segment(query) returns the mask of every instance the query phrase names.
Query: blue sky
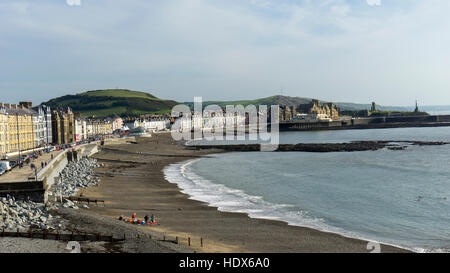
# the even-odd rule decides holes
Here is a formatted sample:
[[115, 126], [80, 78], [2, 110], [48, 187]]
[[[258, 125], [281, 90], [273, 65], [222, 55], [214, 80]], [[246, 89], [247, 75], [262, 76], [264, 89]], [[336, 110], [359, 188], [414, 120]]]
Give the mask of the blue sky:
[[191, 102], [194, 96], [201, 96], [206, 100], [250, 99], [278, 94], [319, 98], [324, 100], [369, 103], [373, 100], [383, 105], [412, 105], [417, 98], [422, 105], [435, 105], [450, 104], [450, 0], [239, 0], [166, 0], [162, 1], [142, 0], [81, 0], [79, 5], [70, 5], [80, 0], [0, 0], [0, 100], [13, 103], [23, 99], [38, 103], [57, 96], [89, 90], [119, 87], [150, 92], [159, 97]]

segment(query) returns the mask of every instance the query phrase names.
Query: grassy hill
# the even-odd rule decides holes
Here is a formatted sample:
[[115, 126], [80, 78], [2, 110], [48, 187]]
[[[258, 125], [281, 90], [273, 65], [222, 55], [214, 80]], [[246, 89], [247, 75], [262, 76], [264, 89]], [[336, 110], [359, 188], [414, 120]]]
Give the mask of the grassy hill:
[[[74, 95], [68, 95], [53, 99], [43, 103], [53, 108], [64, 106], [68, 106], [72, 108], [74, 112], [79, 112], [85, 116], [111, 116], [115, 114], [122, 116], [134, 116], [152, 113], [157, 114], [166, 113], [170, 113], [172, 107], [179, 103], [172, 100], [164, 100], [144, 92], [121, 89], [108, 89], [106, 90], [99, 90], [89, 91]], [[261, 105], [275, 105], [288, 106], [308, 103], [311, 102], [311, 98], [283, 96], [281, 94], [269, 97], [251, 100], [225, 101], [209, 101], [203, 102], [203, 107], [214, 104], [223, 107], [227, 105], [241, 105], [246, 106], [250, 104], [258, 106]], [[371, 108], [371, 104], [341, 103], [335, 104], [343, 111], [352, 111], [367, 110]], [[379, 111], [412, 111], [413, 107], [376, 106]], [[185, 102], [185, 104], [193, 108], [193, 102]]]
[[[228, 101], [209, 101], [203, 102], [203, 107], [210, 105], [217, 105], [221, 107], [225, 107], [227, 105], [241, 105], [246, 106], [252, 104], [256, 106], [263, 105], [271, 105], [290, 106], [294, 105], [310, 103], [312, 99], [303, 97], [294, 97], [278, 95], [252, 100]], [[341, 110], [346, 111], [350, 111], [367, 110], [371, 109], [371, 104], [362, 104], [352, 103], [338, 102], [334, 104], [336, 104]], [[406, 107], [384, 106], [377, 106], [378, 110], [389, 111], [407, 111], [412, 109]], [[184, 103], [191, 107], [193, 106], [193, 102], [188, 102]], [[324, 103], [328, 101], [320, 101]]]
[[74, 95], [68, 95], [53, 99], [43, 103], [53, 108], [68, 106], [72, 108], [74, 112], [79, 112], [84, 116], [111, 116], [115, 114], [121, 116], [133, 116], [152, 113], [157, 114], [166, 113], [170, 113], [172, 107], [178, 104], [178, 102], [171, 100], [164, 100], [144, 92], [121, 89], [109, 89], [105, 90], [99, 90], [89, 91]]
[[[251, 104], [256, 106], [263, 105], [282, 105], [280, 106], [303, 104], [311, 102], [311, 98], [293, 97], [277, 95], [264, 98], [251, 100], [227, 101], [207, 101], [203, 102], [203, 107], [210, 105], [217, 105], [223, 108], [227, 105], [241, 105], [246, 106]], [[185, 102], [184, 104], [189, 105], [190, 107], [194, 106], [192, 102]]]

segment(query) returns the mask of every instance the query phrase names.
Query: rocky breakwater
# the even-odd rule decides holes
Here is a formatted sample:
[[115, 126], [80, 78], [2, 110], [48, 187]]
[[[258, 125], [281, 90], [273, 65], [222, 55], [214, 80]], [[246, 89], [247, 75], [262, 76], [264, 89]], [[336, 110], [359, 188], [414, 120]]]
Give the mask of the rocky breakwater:
[[[374, 151], [386, 148], [390, 150], [405, 150], [409, 146], [433, 146], [448, 145], [450, 143], [446, 142], [409, 141], [405, 140], [399, 141], [394, 141], [385, 140], [381, 141], [356, 141], [344, 143], [309, 143], [287, 144], [280, 144], [275, 151], [280, 152], [315, 152], [319, 153], [334, 152], [345, 152], [368, 151]], [[208, 149], [219, 149], [227, 151], [236, 151], [243, 152], [260, 151], [261, 147], [260, 144], [239, 144], [235, 145], [186, 145], [187, 149], [199, 150]]]
[[64, 226], [64, 220], [59, 216], [53, 216], [49, 213], [54, 208], [41, 203], [37, 203], [29, 201], [16, 201], [12, 198], [2, 198], [0, 201], [0, 228], [11, 231], [29, 229], [62, 229]]
[[95, 186], [97, 186], [100, 179], [94, 175], [93, 168], [96, 168], [100, 166], [95, 159], [84, 158], [76, 162], [70, 162], [63, 170], [60, 175], [58, 180], [49, 191], [49, 195], [53, 195], [59, 197], [67, 197], [72, 196], [76, 194], [80, 188], [85, 188]]
[[[95, 159], [84, 158], [77, 162], [72, 162], [67, 165], [60, 174], [60, 179], [52, 187], [48, 192], [49, 196], [58, 196], [57, 200], [62, 202], [54, 202], [51, 197], [46, 204], [42, 203], [37, 203], [29, 201], [17, 201], [12, 197], [0, 199], [0, 228], [11, 231], [31, 229], [64, 230], [66, 221], [56, 214], [58, 213], [53, 213], [61, 207], [78, 209], [78, 206], [67, 198], [68, 197], [76, 194], [79, 189], [94, 186], [98, 184], [100, 178], [94, 176], [93, 168], [100, 167]], [[84, 204], [83, 209], [88, 207]]]

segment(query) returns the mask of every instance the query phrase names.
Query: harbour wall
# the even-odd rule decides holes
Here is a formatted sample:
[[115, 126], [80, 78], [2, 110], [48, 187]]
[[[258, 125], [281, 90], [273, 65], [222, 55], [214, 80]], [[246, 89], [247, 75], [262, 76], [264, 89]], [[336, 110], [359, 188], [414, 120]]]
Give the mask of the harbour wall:
[[415, 127], [431, 127], [450, 126], [450, 115], [434, 115], [432, 116], [409, 116], [387, 117], [379, 117], [357, 118], [327, 122], [315, 122], [311, 123], [295, 122], [284, 122], [280, 123], [280, 131], [301, 131], [324, 130], [335, 130], [358, 129], [396, 128]]

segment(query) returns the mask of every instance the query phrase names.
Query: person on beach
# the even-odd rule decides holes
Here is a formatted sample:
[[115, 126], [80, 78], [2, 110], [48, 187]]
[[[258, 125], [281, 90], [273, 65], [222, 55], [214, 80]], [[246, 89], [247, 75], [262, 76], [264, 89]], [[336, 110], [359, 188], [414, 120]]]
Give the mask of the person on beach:
[[148, 219], [149, 219], [148, 215], [145, 215], [144, 219], [146, 224], [147, 222], [148, 224]]
[[151, 218], [151, 223], [154, 223], [154, 215], [152, 213]]
[[135, 224], [136, 220], [136, 213], [133, 213], [132, 216], [132, 220]]

